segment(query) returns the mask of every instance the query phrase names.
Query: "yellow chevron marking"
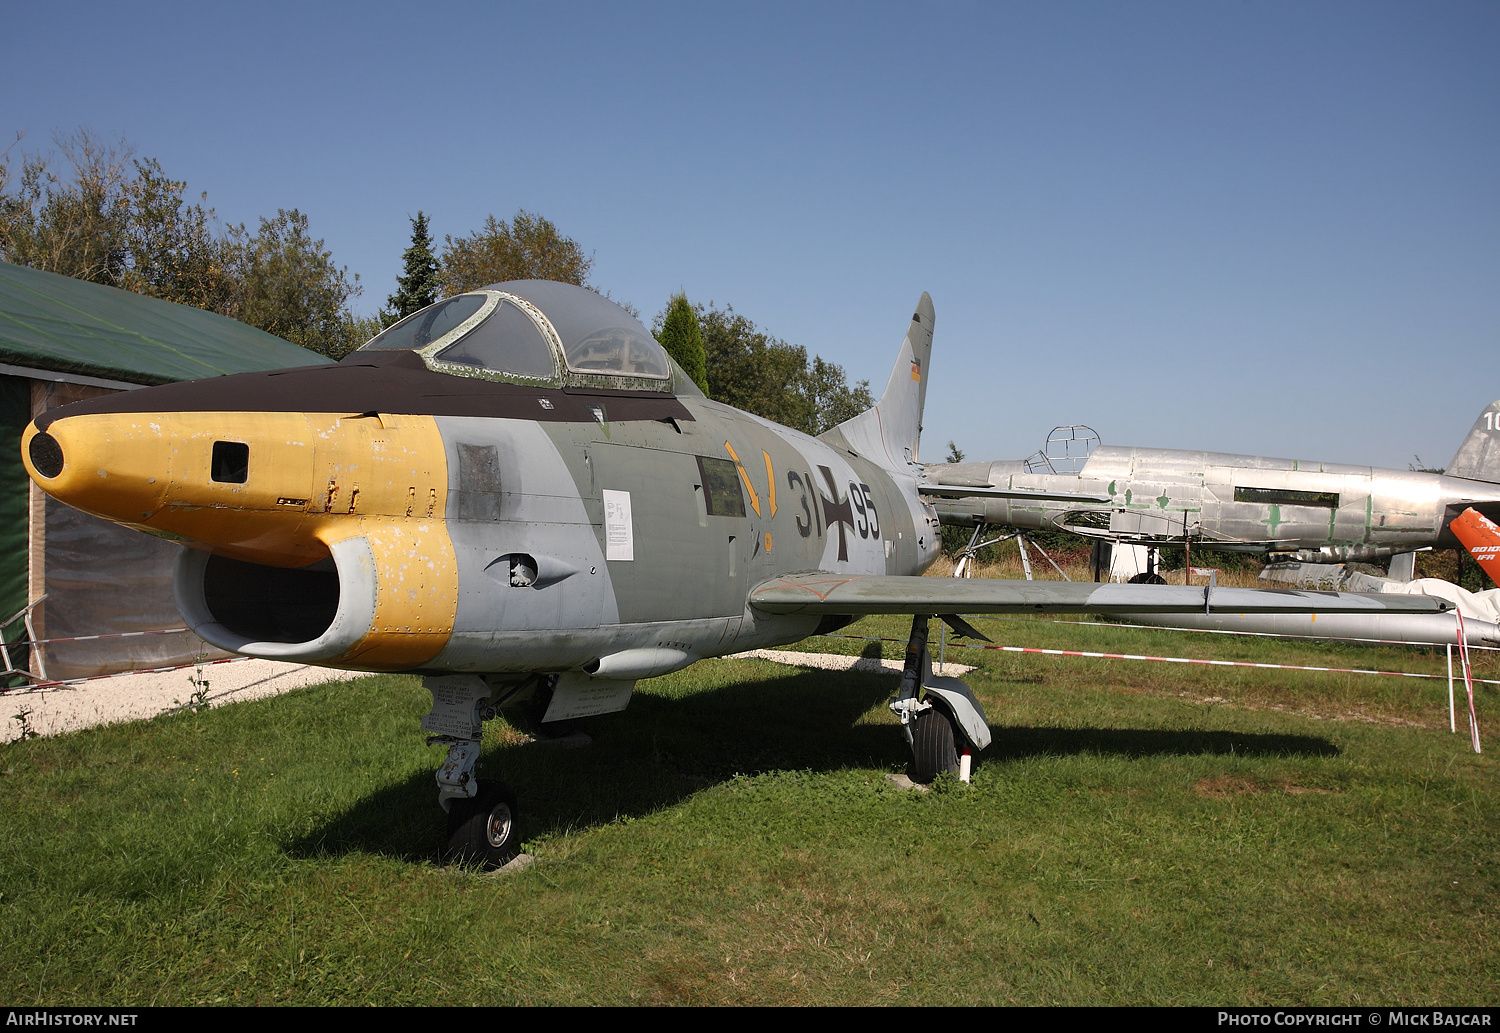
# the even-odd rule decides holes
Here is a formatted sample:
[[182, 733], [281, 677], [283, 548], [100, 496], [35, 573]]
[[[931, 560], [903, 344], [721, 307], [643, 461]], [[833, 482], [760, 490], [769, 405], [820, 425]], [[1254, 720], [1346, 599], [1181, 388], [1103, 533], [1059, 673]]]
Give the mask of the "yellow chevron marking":
[[762, 516], [759, 498], [741, 461], [730, 442], [726, 441], [725, 447], [735, 464], [744, 486], [749, 496], [752, 508], [758, 516]]
[[776, 492], [776, 481], [770, 456], [766, 451], [762, 450], [768, 481], [769, 489], [768, 494], [769, 516], [774, 517], [777, 511]]

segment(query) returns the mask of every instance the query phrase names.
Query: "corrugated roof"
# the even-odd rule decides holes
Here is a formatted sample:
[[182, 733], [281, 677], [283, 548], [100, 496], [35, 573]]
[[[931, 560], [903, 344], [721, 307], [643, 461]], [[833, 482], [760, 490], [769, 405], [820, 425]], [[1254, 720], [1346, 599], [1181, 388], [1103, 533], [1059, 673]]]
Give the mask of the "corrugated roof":
[[227, 317], [102, 285], [0, 262], [0, 363], [145, 384], [156, 384], [243, 372], [328, 363], [332, 360]]

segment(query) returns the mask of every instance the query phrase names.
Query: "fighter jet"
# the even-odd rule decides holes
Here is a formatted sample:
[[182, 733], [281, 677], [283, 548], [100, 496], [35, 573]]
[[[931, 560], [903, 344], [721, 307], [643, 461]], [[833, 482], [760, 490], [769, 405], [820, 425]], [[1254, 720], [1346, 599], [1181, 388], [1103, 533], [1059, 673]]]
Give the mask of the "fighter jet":
[[[1031, 460], [927, 465], [925, 474], [947, 496], [934, 504], [941, 521], [955, 525], [1006, 524], [1025, 529], [1061, 529], [1098, 540], [1149, 547], [1189, 544], [1227, 551], [1269, 553], [1284, 559], [1326, 563], [1383, 559], [1425, 548], [1456, 548], [1460, 544], [1448, 527], [1468, 507], [1500, 519], [1500, 400], [1485, 408], [1443, 474], [1199, 451], [1105, 446], [1095, 447], [1077, 472], [1057, 472], [1041, 452]], [[1057, 500], [1069, 491], [1073, 501]]]
[[1438, 600], [1308, 592], [955, 580], [917, 577], [939, 553], [938, 521], [917, 456], [935, 316], [929, 296], [920, 297], [883, 396], [873, 408], [816, 439], [706, 398], [633, 316], [595, 292], [562, 283], [519, 280], [448, 298], [392, 326], [341, 363], [168, 385], [74, 403], [37, 417], [22, 445], [30, 476], [57, 500], [184, 545], [175, 573], [177, 602], [188, 625], [208, 643], [244, 655], [371, 671], [420, 672], [435, 701], [422, 726], [448, 752], [437, 773], [439, 800], [448, 813], [448, 856], [491, 866], [506, 863], [519, 846], [517, 799], [507, 785], [475, 777], [483, 721], [503, 710], [548, 727], [625, 708], [636, 682], [715, 656], [796, 641], [875, 612], [913, 615], [905, 672], [892, 705], [912, 746], [919, 779], [954, 768], [989, 742], [988, 723], [967, 685], [932, 673], [925, 645], [930, 616], [972, 633], [958, 613], [1192, 611], [1224, 605], [1240, 611], [1437, 611]]

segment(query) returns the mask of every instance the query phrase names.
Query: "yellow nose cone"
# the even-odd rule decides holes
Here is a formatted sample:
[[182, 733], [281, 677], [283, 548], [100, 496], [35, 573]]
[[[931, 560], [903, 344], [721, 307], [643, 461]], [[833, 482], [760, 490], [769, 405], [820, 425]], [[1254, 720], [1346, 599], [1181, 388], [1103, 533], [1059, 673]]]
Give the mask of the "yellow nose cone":
[[50, 495], [76, 508], [119, 522], [142, 523], [157, 513], [165, 503], [169, 484], [170, 456], [160, 427], [133, 415], [108, 414], [79, 416], [55, 421], [44, 431], [39, 431], [34, 423], [25, 429], [21, 453], [29, 475]]
[[275, 564], [293, 565], [319, 559], [327, 551], [306, 526], [314, 498], [313, 443], [304, 414], [182, 413], [90, 413], [54, 419], [43, 431], [32, 424], [22, 438], [23, 457], [32, 478], [54, 498], [84, 511], [152, 533]]
[[43, 430], [32, 424], [22, 438], [23, 459], [32, 478], [54, 498], [87, 512], [155, 534], [202, 546], [222, 555], [277, 566], [300, 566], [327, 557], [330, 543], [361, 533], [365, 520], [442, 521], [448, 480], [443, 442], [431, 417], [355, 417], [287, 412], [129, 412], [58, 416]]

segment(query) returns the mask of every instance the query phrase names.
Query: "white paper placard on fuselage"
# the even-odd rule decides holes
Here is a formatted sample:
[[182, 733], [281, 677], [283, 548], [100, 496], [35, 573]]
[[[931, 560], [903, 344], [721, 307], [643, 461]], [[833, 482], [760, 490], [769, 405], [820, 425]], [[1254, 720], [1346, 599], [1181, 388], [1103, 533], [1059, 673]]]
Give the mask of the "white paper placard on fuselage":
[[628, 680], [590, 678], [581, 672], [571, 671], [560, 675], [554, 688], [548, 708], [541, 719], [543, 723], [587, 717], [623, 711], [631, 699], [635, 682]]
[[605, 489], [602, 492], [605, 514], [606, 546], [606, 560], [633, 561], [633, 533], [630, 492]]

